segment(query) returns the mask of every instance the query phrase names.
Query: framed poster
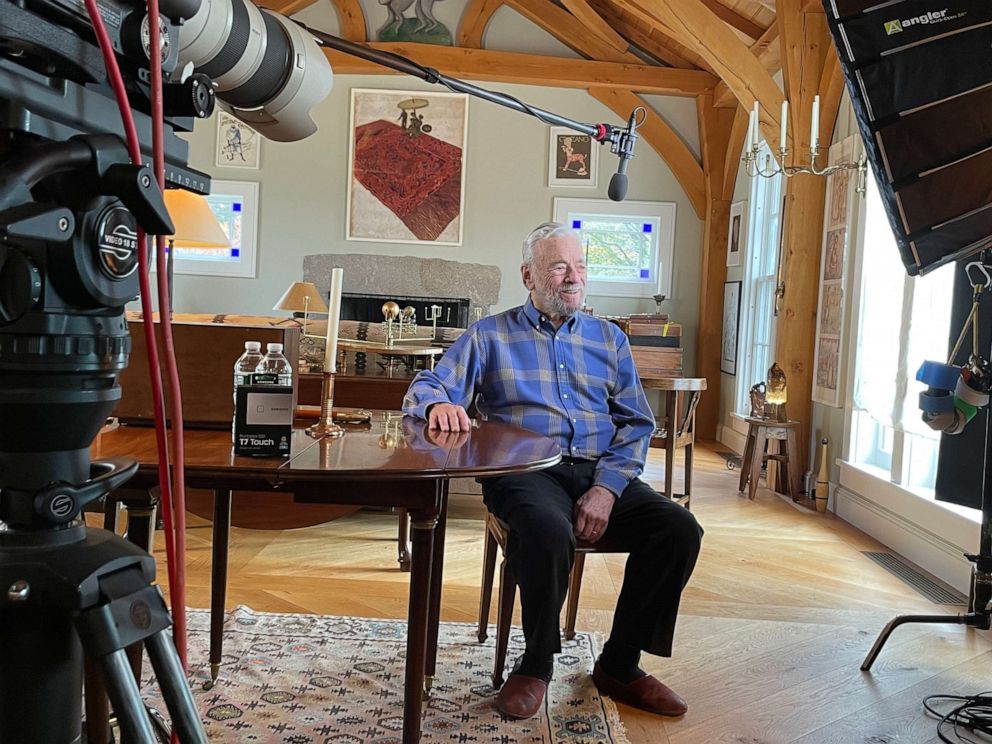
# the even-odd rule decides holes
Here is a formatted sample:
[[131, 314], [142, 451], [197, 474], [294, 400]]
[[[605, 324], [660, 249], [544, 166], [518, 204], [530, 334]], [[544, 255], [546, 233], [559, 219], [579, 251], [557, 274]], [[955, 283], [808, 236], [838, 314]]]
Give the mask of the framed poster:
[[549, 168], [548, 187], [596, 188], [598, 180], [598, 152], [601, 145], [593, 140], [589, 135], [584, 135], [566, 127], [549, 127]]
[[351, 93], [351, 110], [346, 222], [346, 240], [445, 245], [461, 245], [463, 232], [466, 133], [469, 97], [465, 94], [352, 88]]
[[215, 152], [215, 164], [220, 167], [258, 169], [260, 160], [261, 136], [253, 129], [242, 121], [222, 110], [218, 110], [217, 121], [217, 136]]
[[230, 249], [219, 250], [215, 248], [175, 247], [174, 273], [251, 278], [256, 277], [256, 237], [258, 213], [258, 183], [227, 181], [213, 179], [211, 194], [206, 197], [207, 202], [231, 243]]
[[728, 228], [727, 256], [726, 265], [729, 267], [741, 265], [743, 255], [745, 251], [745, 237], [744, 226], [746, 201], [740, 201], [732, 204], [730, 210], [730, 220]]
[[731, 375], [736, 375], [738, 338], [741, 304], [741, 293], [742, 281], [725, 281], [724, 288], [723, 331], [721, 349], [721, 372]]
[[[812, 391], [812, 400], [835, 408], [841, 405], [841, 392], [848, 255], [852, 217], [863, 200], [857, 201], [857, 172], [844, 169], [827, 177], [826, 197], [820, 271], [818, 305]], [[861, 141], [859, 135], [853, 135], [831, 146], [829, 153], [829, 164], [857, 161], [861, 150]]]

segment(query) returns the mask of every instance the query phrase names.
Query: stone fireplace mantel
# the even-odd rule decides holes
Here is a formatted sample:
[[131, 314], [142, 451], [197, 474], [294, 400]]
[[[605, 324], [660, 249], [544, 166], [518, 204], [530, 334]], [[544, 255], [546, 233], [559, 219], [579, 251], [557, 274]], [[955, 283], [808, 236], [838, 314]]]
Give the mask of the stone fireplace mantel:
[[338, 267], [344, 269], [343, 291], [348, 293], [431, 297], [442, 298], [466, 298], [470, 300], [470, 319], [474, 308], [480, 307], [486, 315], [498, 300], [501, 281], [501, 271], [497, 266], [421, 257], [366, 254], [317, 254], [305, 256], [303, 263], [303, 280], [312, 282], [322, 294], [328, 293], [331, 269]]

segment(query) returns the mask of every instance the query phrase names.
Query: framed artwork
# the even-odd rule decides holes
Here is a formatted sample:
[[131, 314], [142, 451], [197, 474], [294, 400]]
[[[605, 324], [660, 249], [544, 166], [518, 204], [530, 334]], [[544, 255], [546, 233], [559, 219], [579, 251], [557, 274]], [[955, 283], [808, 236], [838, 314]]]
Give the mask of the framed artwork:
[[598, 153], [600, 145], [589, 136], [581, 134], [566, 127], [549, 127], [549, 168], [548, 183], [549, 187], [596, 188], [598, 180]]
[[215, 152], [215, 164], [220, 167], [258, 169], [260, 160], [261, 136], [251, 127], [223, 110], [218, 110], [217, 123], [217, 136]]
[[258, 183], [227, 181], [214, 179], [211, 194], [206, 197], [208, 204], [231, 243], [231, 247], [225, 251], [214, 248], [175, 247], [174, 273], [251, 278], [256, 277], [256, 237], [258, 213]]
[[[815, 402], [834, 407], [841, 406], [841, 389], [844, 340], [844, 326], [848, 254], [852, 216], [864, 200], [857, 201], [856, 187], [857, 179], [856, 172], [844, 170], [827, 177], [824, 229], [822, 244], [812, 397]], [[856, 134], [830, 147], [828, 163], [851, 162], [860, 157], [861, 141]]]
[[351, 93], [351, 110], [346, 222], [346, 240], [445, 245], [461, 245], [463, 233], [466, 134], [469, 97], [465, 94], [352, 88]]
[[723, 331], [721, 350], [721, 372], [731, 375], [736, 375], [737, 357], [737, 351], [741, 305], [741, 281], [725, 281], [724, 286]]
[[730, 220], [728, 230], [727, 256], [726, 265], [729, 267], [741, 265], [745, 246], [744, 241], [745, 237], [744, 226], [746, 201], [732, 203], [730, 211]]

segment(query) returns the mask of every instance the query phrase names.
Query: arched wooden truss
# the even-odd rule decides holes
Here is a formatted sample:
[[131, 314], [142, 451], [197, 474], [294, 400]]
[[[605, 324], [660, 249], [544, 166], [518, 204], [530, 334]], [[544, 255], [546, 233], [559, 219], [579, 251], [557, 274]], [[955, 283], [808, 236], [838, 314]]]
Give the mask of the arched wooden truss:
[[[706, 436], [715, 436], [720, 374], [719, 356], [727, 219], [749, 112], [757, 101], [762, 132], [769, 142], [778, 143], [780, 107], [784, 96], [790, 100], [790, 148], [794, 152], [808, 147], [812, 98], [820, 95], [820, 132], [832, 132], [843, 91], [843, 80], [829, 39], [822, 7], [818, 0], [559, 0], [467, 0], [452, 47], [369, 42], [366, 20], [359, 0], [270, 0], [266, 6], [290, 15], [315, 2], [333, 2], [345, 38], [402, 54], [457, 78], [584, 89], [623, 120], [634, 105], [644, 105], [650, 113], [642, 137], [669, 166], [705, 227], [696, 373], [709, 379], [709, 393], [698, 408], [698, 430]], [[809, 390], [823, 197], [822, 179], [800, 177], [789, 181], [781, 278], [787, 288], [779, 318], [776, 356], [789, 375], [790, 391]], [[486, 29], [495, 12], [505, 4], [579, 54], [580, 59], [513, 53], [485, 47]], [[643, 94], [691, 97], [697, 100], [700, 152], [697, 156], [659, 114], [645, 103]], [[391, 74], [390, 70], [339, 53], [328, 52], [336, 73]], [[809, 404], [790, 394], [790, 415], [808, 421]], [[784, 90], [774, 80], [781, 72]]]

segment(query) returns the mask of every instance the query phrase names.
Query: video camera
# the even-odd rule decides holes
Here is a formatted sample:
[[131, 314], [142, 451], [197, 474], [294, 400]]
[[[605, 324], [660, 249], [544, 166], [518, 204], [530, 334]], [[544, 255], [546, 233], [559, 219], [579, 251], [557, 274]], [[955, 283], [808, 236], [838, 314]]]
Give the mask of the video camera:
[[[0, 571], [0, 632], [8, 652], [0, 669], [0, 741], [79, 741], [83, 655], [99, 664], [126, 741], [149, 742], [154, 738], [123, 648], [144, 642], [182, 742], [205, 742], [176, 650], [166, 633], [171, 623], [165, 601], [154, 584], [155, 559], [111, 532], [86, 529], [82, 508], [126, 482], [138, 465], [125, 459], [91, 462], [89, 447], [122, 395], [118, 377], [132, 350], [123, 308], [139, 294], [139, 234], [170, 235], [172, 226], [153, 168], [152, 86], [149, 60], [152, 25], [142, 4], [120, 0], [95, 0], [123, 79], [124, 107], [133, 114], [142, 164], [132, 162], [116, 97], [122, 86], [110, 79], [84, 0], [0, 0]], [[195, 120], [211, 115], [217, 96], [232, 113], [272, 140], [299, 140], [317, 130], [309, 110], [331, 90], [332, 74], [324, 52], [294, 22], [242, 0], [162, 0], [158, 28], [163, 83], [162, 136], [166, 185], [208, 194], [209, 177], [188, 167], [188, 144], [176, 134], [191, 131]]]
[[[333, 81], [330, 65], [315, 41], [291, 20], [271, 11], [259, 9], [248, 0], [162, 0], [160, 8], [160, 36], [164, 86], [166, 183], [201, 193], [209, 191], [209, 177], [188, 168], [188, 145], [174, 133], [191, 131], [195, 119], [211, 116], [215, 93], [232, 113], [271, 140], [296, 141], [317, 131], [309, 111], [329, 93]], [[82, 0], [0, 0], [0, 129], [26, 136], [12, 138], [22, 144], [26, 139], [64, 140], [76, 134], [102, 132], [122, 134], [119, 114], [106, 79], [104, 64]], [[144, 156], [150, 153], [151, 134], [148, 60], [150, 52], [149, 20], [143, 3], [114, 0], [96, 0], [123, 73]]]

